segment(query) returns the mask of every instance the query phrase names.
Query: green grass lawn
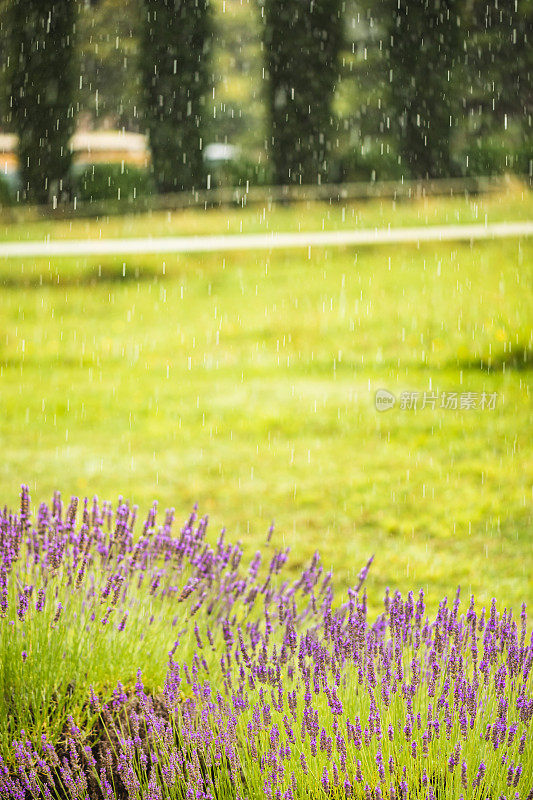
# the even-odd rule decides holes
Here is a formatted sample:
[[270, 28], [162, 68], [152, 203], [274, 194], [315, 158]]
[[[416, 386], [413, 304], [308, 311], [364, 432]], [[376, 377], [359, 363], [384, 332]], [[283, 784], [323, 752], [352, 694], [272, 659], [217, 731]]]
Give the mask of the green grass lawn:
[[105, 216], [95, 220], [80, 218], [52, 222], [22, 210], [11, 212], [19, 222], [0, 219], [0, 240], [36, 240], [48, 238], [67, 238], [182, 235], [257, 233], [275, 231], [312, 231], [325, 229], [334, 230], [396, 226], [485, 223], [530, 219], [532, 208], [531, 193], [519, 182], [510, 182], [508, 191], [501, 194], [453, 197], [429, 197], [417, 201], [402, 199], [384, 199], [352, 201], [336, 204], [312, 202], [288, 205], [253, 205], [243, 210], [239, 207], [212, 209], [207, 211], [189, 210], [152, 212], [144, 215]]
[[[370, 554], [377, 554], [368, 583], [372, 606], [376, 608], [387, 585], [404, 591], [424, 587], [432, 604], [460, 585], [486, 602], [494, 595], [516, 609], [522, 600], [533, 601], [531, 542], [532, 523], [531, 374], [533, 339], [533, 241], [512, 239], [489, 242], [409, 245], [200, 255], [4, 260], [0, 265], [0, 390], [0, 500], [15, 506], [20, 483], [29, 482], [35, 504], [60, 487], [64, 496], [94, 494], [114, 500], [122, 493], [146, 510], [153, 497], [185, 519], [194, 501], [210, 517], [213, 537], [224, 524], [231, 539], [241, 538], [249, 553], [260, 545], [273, 518], [279, 546], [290, 546], [295, 569], [318, 548], [341, 586], [351, 582]], [[259, 209], [203, 212], [108, 220], [101, 235], [233, 232], [263, 229], [285, 230], [353, 225], [392, 225], [531, 218], [532, 195], [517, 191], [509, 196], [407, 203], [369, 203], [344, 208], [331, 206], [274, 208], [261, 222]], [[494, 410], [431, 409], [375, 411], [373, 394], [378, 390], [498, 393]], [[0, 227], [4, 239], [49, 237], [99, 235], [100, 221], [83, 221]]]

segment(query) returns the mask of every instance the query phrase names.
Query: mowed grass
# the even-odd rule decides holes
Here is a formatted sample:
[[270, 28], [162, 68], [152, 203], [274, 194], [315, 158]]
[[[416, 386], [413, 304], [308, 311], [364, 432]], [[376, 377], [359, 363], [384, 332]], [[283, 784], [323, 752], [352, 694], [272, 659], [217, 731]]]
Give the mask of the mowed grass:
[[[533, 241], [524, 238], [482, 242], [433, 244], [177, 256], [3, 261], [0, 324], [0, 501], [16, 506], [19, 483], [30, 484], [34, 507], [59, 487], [65, 496], [92, 494], [115, 501], [120, 493], [146, 509], [154, 498], [184, 519], [195, 501], [210, 520], [213, 537], [222, 526], [252, 554], [264, 540], [270, 521], [275, 519], [277, 545], [290, 548], [295, 571], [318, 549], [340, 588], [350, 583], [371, 553], [376, 555], [368, 581], [371, 608], [377, 608], [386, 586], [404, 591], [423, 587], [432, 605], [458, 587], [487, 603], [493, 595], [516, 610], [523, 600], [533, 601], [531, 541], [532, 527], [531, 371], [533, 340]], [[375, 411], [374, 394], [377, 390], [498, 393], [494, 410], [434, 409]], [[531, 195], [511, 200], [506, 219], [531, 217]], [[307, 225], [306, 208], [276, 209], [278, 229], [288, 229], [298, 214]], [[196, 212], [196, 231], [211, 232], [218, 212]], [[430, 200], [436, 217], [452, 214], [449, 200]], [[388, 211], [389, 224], [404, 224], [403, 211]], [[256, 211], [240, 210], [245, 230]], [[148, 230], [149, 219], [139, 218], [136, 233]], [[61, 224], [48, 229], [51, 238], [61, 235]], [[422, 214], [423, 203], [411, 206], [410, 215]], [[87, 232], [98, 236], [98, 221]]]

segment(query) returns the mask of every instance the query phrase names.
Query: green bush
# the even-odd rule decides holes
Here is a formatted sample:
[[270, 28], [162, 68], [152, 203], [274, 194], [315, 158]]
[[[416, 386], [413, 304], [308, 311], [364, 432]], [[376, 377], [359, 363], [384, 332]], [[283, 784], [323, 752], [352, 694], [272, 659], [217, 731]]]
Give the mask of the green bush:
[[148, 170], [130, 165], [109, 163], [89, 165], [73, 172], [73, 195], [81, 203], [116, 200], [114, 201], [134, 202], [137, 198], [151, 195], [154, 191], [153, 180]]
[[240, 155], [235, 159], [227, 162], [223, 164], [215, 165], [212, 170], [215, 178], [219, 185], [232, 187], [249, 185], [254, 186], [263, 186], [270, 185], [272, 177], [269, 165], [263, 161], [263, 163], [259, 163], [245, 155]]
[[532, 151], [531, 142], [523, 142], [519, 144], [501, 139], [496, 141], [493, 137], [484, 139], [479, 138], [473, 143], [464, 148], [460, 156], [460, 167], [462, 174], [467, 176], [490, 175], [506, 173], [529, 174], [531, 169]]
[[397, 151], [393, 144], [382, 143], [373, 140], [363, 146], [359, 145], [344, 153], [336, 171], [339, 181], [376, 181], [397, 180], [410, 177], [410, 171], [398, 156]]
[[12, 205], [14, 201], [14, 197], [13, 184], [5, 175], [0, 174], [0, 206], [8, 206]]

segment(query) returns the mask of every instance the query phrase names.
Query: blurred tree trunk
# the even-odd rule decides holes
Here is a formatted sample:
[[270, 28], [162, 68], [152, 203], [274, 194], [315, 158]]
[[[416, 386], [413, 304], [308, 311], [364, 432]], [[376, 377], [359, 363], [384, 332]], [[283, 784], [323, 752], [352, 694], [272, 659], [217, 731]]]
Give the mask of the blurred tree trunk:
[[74, 42], [77, 11], [77, 0], [12, 0], [7, 7], [7, 28], [9, 32], [9, 87], [10, 125], [19, 138], [18, 149], [22, 187], [22, 198], [30, 202], [46, 203], [67, 195], [71, 157], [69, 142], [75, 127], [75, 96], [77, 79], [74, 58]]
[[275, 184], [316, 183], [328, 178], [333, 133], [335, 126], [332, 108], [334, 92], [339, 78], [339, 56], [343, 43], [343, 5], [341, 0], [312, 0], [306, 3], [299, 0], [264, 0], [264, 39], [266, 67], [268, 75], [268, 107], [270, 123], [270, 137], [267, 143], [272, 162]]
[[171, 192], [205, 187], [205, 176], [202, 149], [204, 143], [205, 102], [210, 80], [209, 70], [211, 41], [211, 15], [209, 0], [144, 0], [144, 16], [140, 56], [145, 104], [145, 112], [151, 150], [154, 176], [159, 192]]

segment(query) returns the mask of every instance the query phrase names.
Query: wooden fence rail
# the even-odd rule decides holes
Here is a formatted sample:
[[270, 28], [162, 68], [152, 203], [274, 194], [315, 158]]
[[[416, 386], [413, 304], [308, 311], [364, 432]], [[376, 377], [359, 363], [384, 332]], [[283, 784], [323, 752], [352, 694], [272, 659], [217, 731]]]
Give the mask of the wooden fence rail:
[[129, 199], [88, 202], [74, 201], [53, 206], [29, 207], [21, 205], [0, 207], [0, 213], [4, 221], [22, 221], [38, 217], [59, 218], [88, 217], [139, 213], [163, 210], [169, 211], [191, 208], [205, 208], [229, 206], [270, 205], [281, 203], [306, 202], [340, 203], [357, 200], [361, 201], [378, 198], [395, 199], [410, 199], [431, 196], [458, 196], [462, 195], [500, 193], [518, 182], [528, 188], [532, 188], [532, 176], [495, 176], [445, 179], [346, 183], [336, 184], [271, 186], [243, 186], [200, 190], [161, 195], [154, 195]]

